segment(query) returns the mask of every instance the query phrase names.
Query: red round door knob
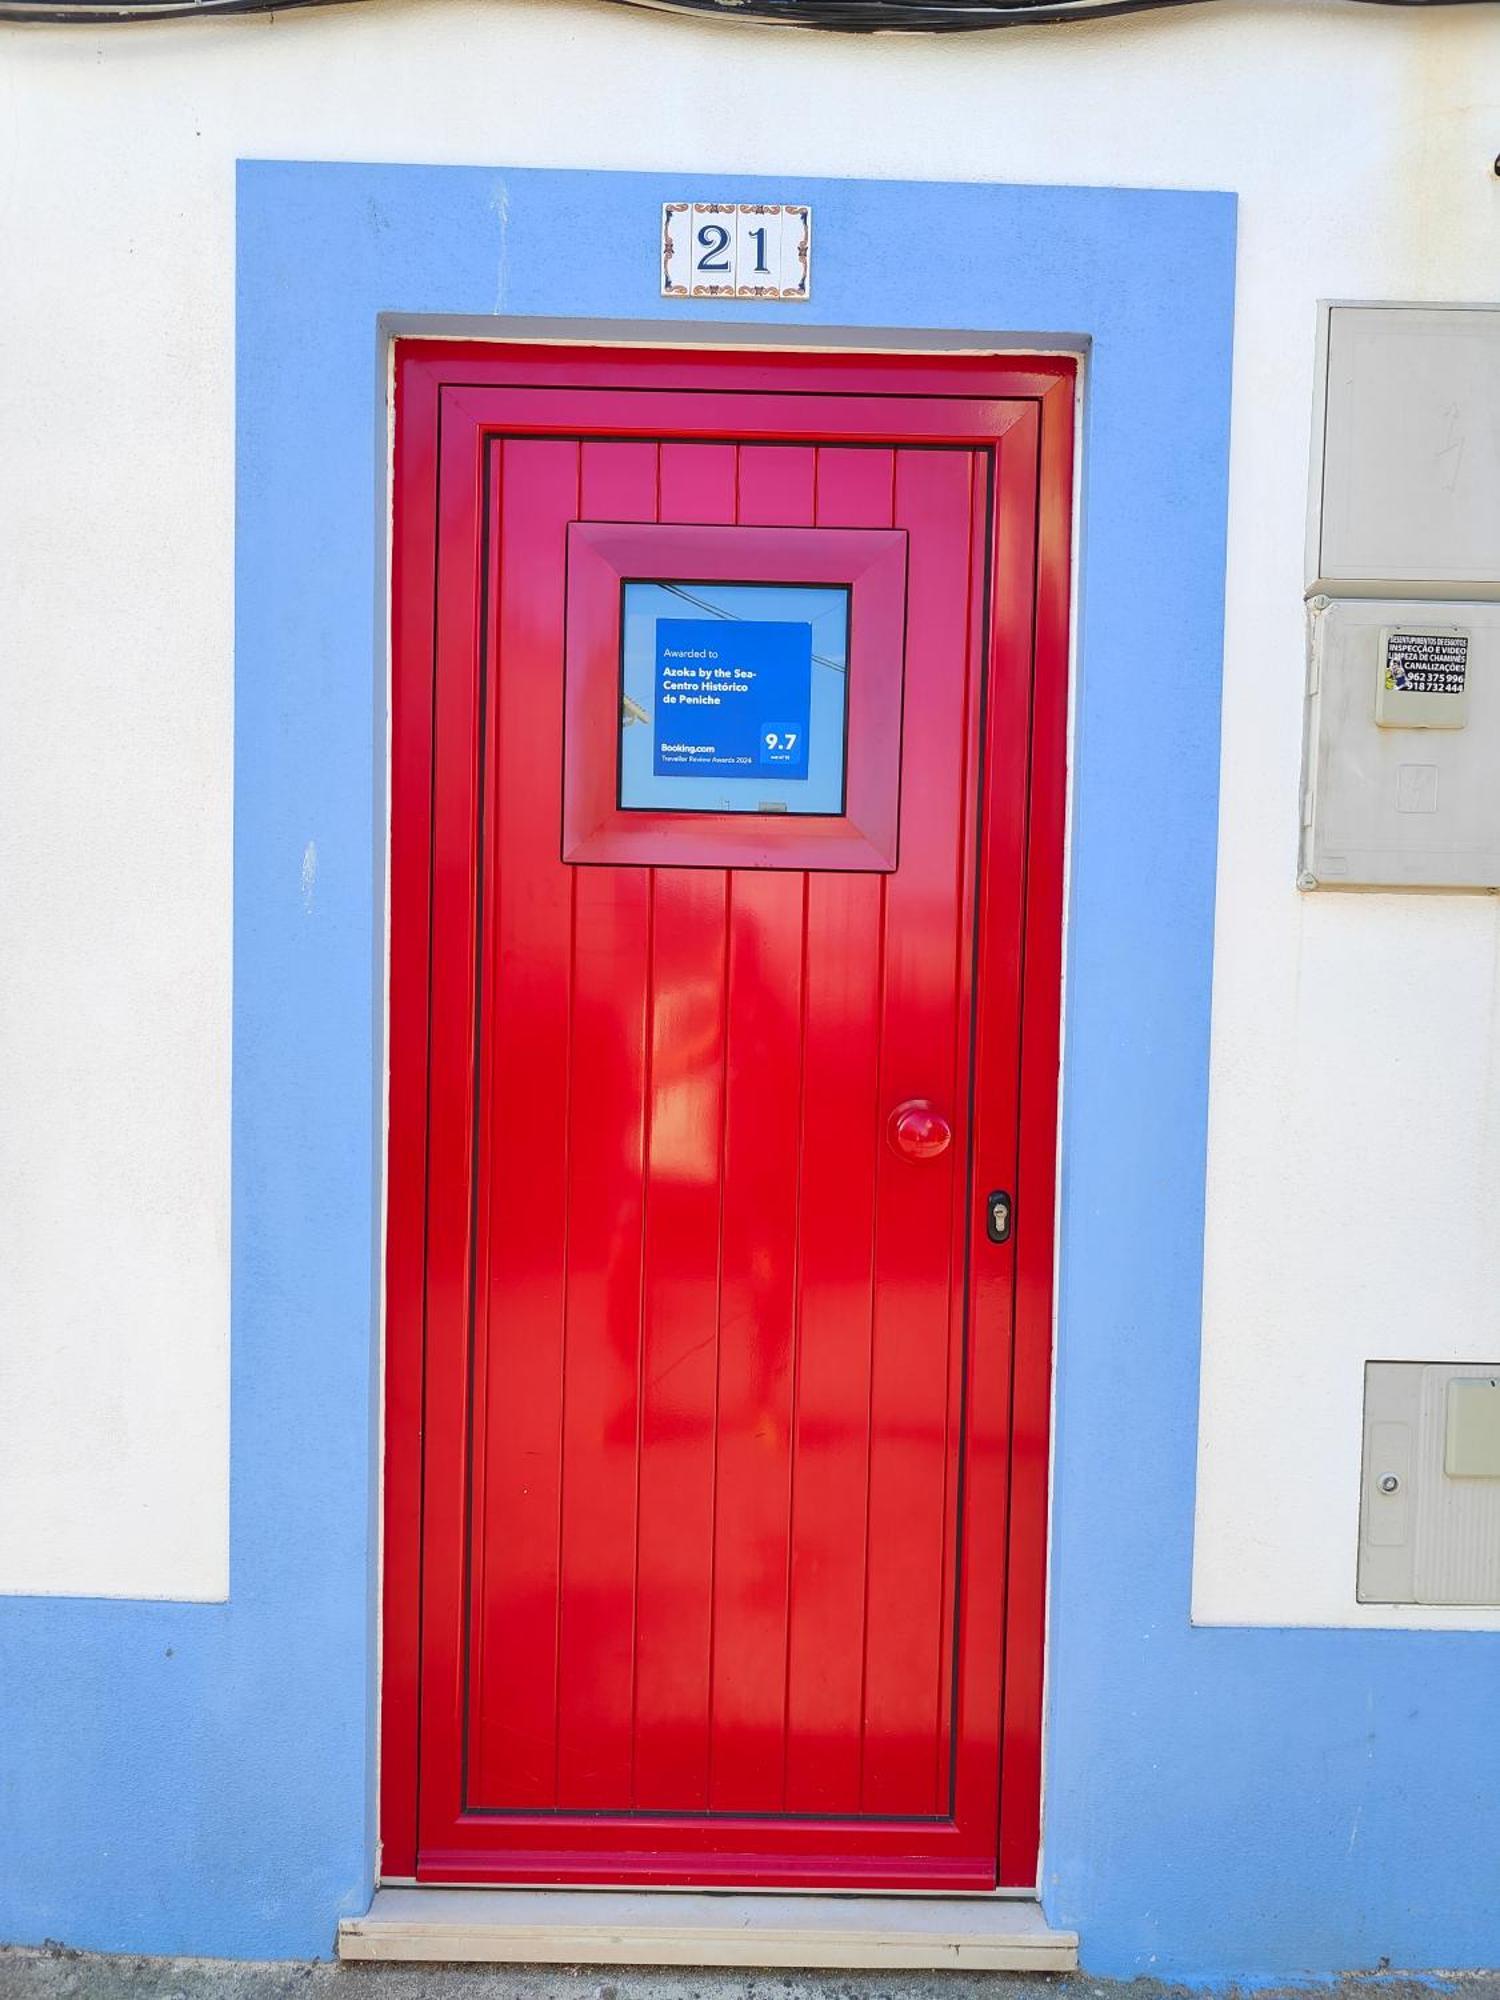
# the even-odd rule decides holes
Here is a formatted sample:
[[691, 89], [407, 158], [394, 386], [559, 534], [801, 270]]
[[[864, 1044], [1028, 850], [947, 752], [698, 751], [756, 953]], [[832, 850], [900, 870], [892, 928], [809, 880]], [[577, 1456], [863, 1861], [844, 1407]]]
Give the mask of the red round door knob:
[[911, 1098], [892, 1111], [889, 1123], [889, 1138], [894, 1150], [907, 1159], [922, 1160], [937, 1157], [947, 1149], [952, 1139], [952, 1126], [929, 1100]]

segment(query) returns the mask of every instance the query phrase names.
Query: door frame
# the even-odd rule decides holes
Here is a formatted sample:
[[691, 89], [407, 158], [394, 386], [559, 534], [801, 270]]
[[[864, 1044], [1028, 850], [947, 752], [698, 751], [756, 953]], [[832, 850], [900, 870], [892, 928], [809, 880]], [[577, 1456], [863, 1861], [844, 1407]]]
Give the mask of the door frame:
[[[765, 391], [768, 372], [787, 393], [906, 398], [910, 434], [893, 439], [888, 420], [878, 431], [880, 442], [996, 443], [1022, 404], [1036, 435], [1033, 598], [1005, 648], [996, 641], [1000, 608], [990, 605], [990, 670], [996, 686], [1008, 660], [1026, 660], [1025, 780], [1028, 800], [1022, 891], [1017, 1176], [1026, 1203], [1008, 1260], [1013, 1316], [1001, 1726], [1003, 1788], [997, 1873], [1004, 1888], [1033, 1888], [1039, 1839], [1053, 1308], [1076, 362], [1069, 357], [730, 348], [702, 351], [667, 345], [652, 349], [663, 390]], [[381, 1876], [410, 1879], [416, 1871], [427, 1084], [427, 994], [431, 876], [433, 603], [440, 515], [474, 496], [437, 490], [439, 428], [466, 427], [477, 480], [488, 400], [496, 389], [576, 387], [580, 355], [587, 354], [588, 386], [640, 386], [642, 347], [426, 340], [396, 345], [395, 517], [392, 556], [390, 1090], [387, 1165], [385, 1472], [380, 1774]], [[979, 911], [981, 950], [996, 943]]]

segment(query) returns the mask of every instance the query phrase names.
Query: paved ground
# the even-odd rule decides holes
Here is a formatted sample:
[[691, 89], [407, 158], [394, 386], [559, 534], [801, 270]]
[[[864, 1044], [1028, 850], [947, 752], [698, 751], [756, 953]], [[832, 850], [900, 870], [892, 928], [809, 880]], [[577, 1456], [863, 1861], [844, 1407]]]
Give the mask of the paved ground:
[[[1173, 2000], [1183, 1992], [1152, 1981], [1112, 1982], [1076, 1975], [694, 1973], [679, 1971], [578, 1971], [557, 1968], [495, 1969], [469, 1966], [393, 1967], [281, 1964], [104, 1957], [52, 1948], [35, 1951], [0, 1948], [0, 2000]], [[1353, 1976], [1315, 1990], [1329, 2000], [1433, 2000], [1436, 1986], [1451, 2000], [1500, 2000], [1500, 1972], [1419, 1981], [1388, 1973]], [[1308, 2000], [1308, 1987], [1285, 1989], [1287, 2000]], [[1278, 2000], [1277, 1994], [1262, 1989], [1254, 2000]]]

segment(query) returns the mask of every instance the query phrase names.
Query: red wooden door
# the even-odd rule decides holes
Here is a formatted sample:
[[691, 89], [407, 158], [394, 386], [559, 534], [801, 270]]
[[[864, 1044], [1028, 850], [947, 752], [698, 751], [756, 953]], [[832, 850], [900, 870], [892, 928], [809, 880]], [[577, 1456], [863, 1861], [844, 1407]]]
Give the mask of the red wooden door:
[[[994, 1886], [1004, 1791], [1013, 1879], [1027, 1881], [1035, 1853], [1041, 1498], [1030, 1492], [1021, 1556], [1008, 1506], [1018, 1443], [1035, 1489], [1045, 1432], [1045, 1325], [1016, 1393], [1017, 1245], [987, 1239], [984, 1200], [1003, 1186], [1050, 1263], [1050, 1182], [1040, 1143], [1024, 1161], [1021, 1042], [1043, 400], [1061, 370], [1026, 395], [890, 396], [900, 364], [861, 364], [857, 383], [715, 357], [570, 357], [519, 358], [490, 385], [427, 351], [402, 382], [398, 534], [390, 1306], [391, 1334], [386, 1869], [434, 1878]], [[559, 835], [565, 785], [570, 531], [579, 523], [879, 531], [904, 537], [906, 631], [895, 867], [826, 869], [779, 818], [771, 866], [717, 865], [704, 814], [664, 815], [652, 860], [571, 866]], [[1051, 1106], [1056, 1027], [1027, 1047], [1037, 1099]], [[946, 1148], [912, 1147], [895, 1114], [914, 1099]], [[1056, 877], [1049, 851], [1032, 886], [1046, 926]], [[847, 673], [861, 671], [857, 599]]]

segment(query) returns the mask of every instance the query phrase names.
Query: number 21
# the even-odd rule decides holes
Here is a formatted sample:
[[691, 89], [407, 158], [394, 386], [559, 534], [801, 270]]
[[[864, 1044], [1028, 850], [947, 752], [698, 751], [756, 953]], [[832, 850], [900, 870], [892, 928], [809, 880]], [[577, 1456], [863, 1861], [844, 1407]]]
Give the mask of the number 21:
[[[699, 227], [696, 236], [698, 251], [696, 269], [700, 274], [731, 275], [729, 251], [732, 233], [721, 224], [707, 223]], [[771, 274], [767, 256], [767, 230], [764, 225], [748, 231], [749, 240], [755, 245], [756, 255], [754, 271], [758, 277]]]

